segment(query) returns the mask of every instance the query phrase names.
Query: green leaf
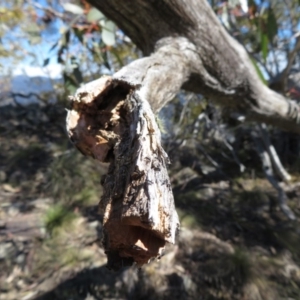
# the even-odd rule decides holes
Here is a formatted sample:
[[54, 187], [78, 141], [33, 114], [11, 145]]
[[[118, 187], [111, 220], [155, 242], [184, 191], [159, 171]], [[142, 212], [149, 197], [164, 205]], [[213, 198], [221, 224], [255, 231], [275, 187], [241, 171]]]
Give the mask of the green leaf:
[[1, 43], [0, 45], [0, 57], [9, 57], [11, 54], [11, 52], [4, 48], [4, 47]]
[[115, 24], [111, 21], [106, 21], [105, 24], [106, 25], [102, 27], [102, 40], [106, 46], [111, 46], [115, 45], [116, 42], [115, 37], [115, 28], [116, 30]]
[[65, 46], [61, 46], [58, 51], [57, 56], [57, 62], [63, 64], [64, 64], [64, 60], [62, 56], [64, 52], [64, 51], [66, 48]]
[[66, 3], [62, 4], [62, 5], [65, 11], [78, 15], [82, 15], [84, 12], [84, 11], [80, 6], [70, 3]]
[[255, 69], [257, 74], [261, 80], [266, 86], [267, 84], [267, 83], [257, 63], [252, 57], [251, 59], [252, 63]]
[[278, 27], [276, 18], [273, 10], [271, 6], [268, 11], [267, 22], [267, 32], [269, 40], [272, 41], [277, 34], [278, 30]]
[[31, 45], [36, 45], [40, 43], [41, 43], [41, 37], [39, 36], [29, 36], [28, 40]]
[[264, 62], [265, 62], [268, 54], [268, 38], [267, 34], [266, 34], [262, 32], [261, 33], [261, 49]]
[[81, 71], [79, 67], [79, 64], [77, 62], [76, 57], [72, 56], [71, 59], [71, 65], [73, 70], [72, 73], [72, 77], [75, 82], [76, 82], [77, 86], [79, 86], [83, 81], [83, 77]]
[[87, 20], [88, 22], [92, 22], [99, 21], [101, 19], [105, 19], [105, 17], [100, 11], [95, 8], [92, 8], [87, 15]]
[[29, 35], [29, 39], [32, 38], [36, 38], [41, 36], [41, 31], [38, 25], [34, 23], [29, 23], [31, 24], [26, 24], [26, 28], [25, 26], [24, 29]]
[[116, 50], [118, 49], [112, 49], [110, 52], [114, 55], [118, 62], [121, 68], [122, 66], [123, 68], [124, 64], [120, 56], [118, 51]]
[[74, 94], [76, 91], [78, 87], [78, 85], [75, 79], [71, 76], [65, 72], [64, 73], [63, 75], [65, 88], [69, 94]]
[[83, 31], [77, 28], [74, 28], [73, 31], [76, 36], [81, 43], [83, 44], [84, 41], [83, 36]]
[[108, 61], [107, 51], [101, 51], [101, 55], [103, 62], [104, 66], [108, 69], [111, 70], [111, 67]]
[[69, 42], [70, 38], [70, 30], [66, 30], [63, 34], [60, 41], [61, 46], [67, 46]]

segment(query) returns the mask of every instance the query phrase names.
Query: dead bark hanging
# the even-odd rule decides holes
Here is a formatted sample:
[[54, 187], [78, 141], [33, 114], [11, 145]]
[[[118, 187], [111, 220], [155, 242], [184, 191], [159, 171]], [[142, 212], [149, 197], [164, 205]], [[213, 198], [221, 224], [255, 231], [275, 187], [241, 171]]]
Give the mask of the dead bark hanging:
[[108, 258], [108, 267], [115, 269], [135, 262], [139, 265], [146, 264], [151, 258], [160, 256], [166, 242], [174, 243], [176, 231], [179, 225], [178, 217], [174, 205], [172, 191], [166, 167], [169, 160], [161, 145], [160, 134], [154, 115], [147, 101], [144, 97], [145, 91], [138, 85], [119, 79], [104, 77], [80, 88], [72, 99], [73, 106], [67, 117], [67, 128], [71, 140], [82, 153], [103, 162], [110, 162], [108, 173], [103, 180], [104, 192], [100, 202], [100, 207], [104, 216], [103, 224], [104, 232], [104, 245]]

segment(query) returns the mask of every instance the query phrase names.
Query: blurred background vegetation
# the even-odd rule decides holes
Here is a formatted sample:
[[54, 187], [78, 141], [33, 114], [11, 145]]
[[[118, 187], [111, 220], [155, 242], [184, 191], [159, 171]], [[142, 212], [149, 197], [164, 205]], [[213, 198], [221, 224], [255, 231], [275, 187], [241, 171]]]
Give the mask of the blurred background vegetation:
[[[82, 84], [98, 78], [104, 74], [111, 74], [143, 55], [120, 29], [86, 1], [42, 0], [0, 0], [0, 253], [0, 299], [63, 299], [232, 299], [247, 300], [300, 299], [300, 204], [299, 200], [300, 190], [300, 140], [298, 135], [253, 124], [245, 124], [239, 117], [215, 106], [202, 96], [182, 91], [158, 116], [163, 132], [163, 142], [172, 162], [169, 171], [176, 203], [182, 226], [176, 244], [167, 248], [165, 256], [140, 269], [130, 268], [113, 273], [105, 269], [106, 258], [101, 245], [101, 218], [96, 211], [101, 192], [100, 178], [106, 172], [107, 166], [85, 158], [70, 145], [65, 130], [65, 120], [68, 97]], [[215, 12], [227, 30], [245, 46], [262, 81], [275, 90], [296, 101], [300, 101], [300, 0], [237, 0], [219, 1], [210, 1]], [[286, 201], [292, 215], [279, 208], [280, 201]]]

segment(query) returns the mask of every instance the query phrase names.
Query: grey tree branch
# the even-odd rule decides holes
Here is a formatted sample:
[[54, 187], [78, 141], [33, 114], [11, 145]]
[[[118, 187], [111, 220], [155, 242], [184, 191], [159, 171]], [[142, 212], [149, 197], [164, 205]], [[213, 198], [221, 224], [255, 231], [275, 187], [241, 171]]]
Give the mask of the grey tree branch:
[[291, 220], [295, 220], [297, 218], [296, 217], [293, 212], [289, 207], [286, 202], [287, 197], [285, 192], [284, 190], [279, 184], [274, 175], [273, 170], [272, 163], [268, 152], [265, 148], [263, 143], [260, 138], [256, 137], [258, 136], [253, 136], [253, 140], [254, 140], [256, 146], [256, 150], [261, 159], [264, 172], [266, 176], [266, 177], [272, 186], [277, 190], [278, 194], [278, 200], [279, 206], [283, 213]]
[[[245, 115], [247, 121], [262, 122], [276, 126], [286, 130], [300, 133], [300, 120], [299, 106], [295, 103], [288, 100], [279, 94], [272, 91], [261, 82], [244, 48], [233, 38], [224, 29], [206, 0], [189, 0], [184, 2], [180, 0], [155, 0], [151, 1], [141, 0], [124, 1], [112, 0], [90, 0], [90, 2], [98, 8], [118, 25], [146, 55], [154, 52], [163, 45], [169, 42], [170, 37], [182, 37], [186, 42], [185, 50], [181, 55], [186, 58], [187, 75], [181, 85], [184, 89], [201, 94], [223, 106], [231, 107], [233, 111]], [[180, 67], [174, 74], [169, 75], [171, 79], [180, 72]], [[168, 82], [172, 85], [172, 79]], [[166, 102], [170, 99], [166, 97]], [[165, 105], [161, 102], [160, 106]]]
[[268, 132], [265, 124], [261, 124], [259, 127], [262, 137], [263, 142], [266, 149], [272, 162], [272, 164], [278, 175], [281, 179], [287, 183], [288, 182], [292, 180], [291, 176], [285, 169], [281, 163], [280, 158], [279, 158], [275, 149], [270, 140]]

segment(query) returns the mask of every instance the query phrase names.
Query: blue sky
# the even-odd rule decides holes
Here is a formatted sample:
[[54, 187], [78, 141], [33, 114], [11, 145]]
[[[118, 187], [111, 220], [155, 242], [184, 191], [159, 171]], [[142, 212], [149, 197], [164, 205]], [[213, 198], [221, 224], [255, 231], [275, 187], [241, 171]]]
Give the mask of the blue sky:
[[[47, 25], [44, 30], [41, 31], [41, 43], [31, 44], [29, 40], [24, 33], [20, 26], [16, 26], [13, 30], [9, 30], [7, 34], [2, 39], [3, 45], [9, 48], [9, 46], [15, 44], [21, 47], [21, 51], [16, 52], [23, 56], [23, 58], [17, 65], [13, 62], [13, 58], [0, 58], [0, 63], [3, 67], [2, 72], [4, 73], [13, 71], [15, 73], [20, 73], [20, 70], [30, 66], [32, 72], [33, 68], [42, 66], [45, 59], [49, 57], [51, 58], [51, 64], [55, 66], [56, 60], [55, 51], [49, 52], [54, 43], [58, 41], [61, 35], [60, 31], [65, 25], [59, 18], [55, 18], [55, 20]], [[60, 12], [62, 12], [62, 7], [59, 6], [58, 1], [52, 0], [51, 7]], [[47, 1], [43, 0], [32, 1], [44, 7], [48, 7]], [[44, 10], [34, 7], [38, 17], [42, 17], [44, 14]], [[10, 5], [10, 0], [7, 0], [0, 2], [0, 6], [4, 4]]]

